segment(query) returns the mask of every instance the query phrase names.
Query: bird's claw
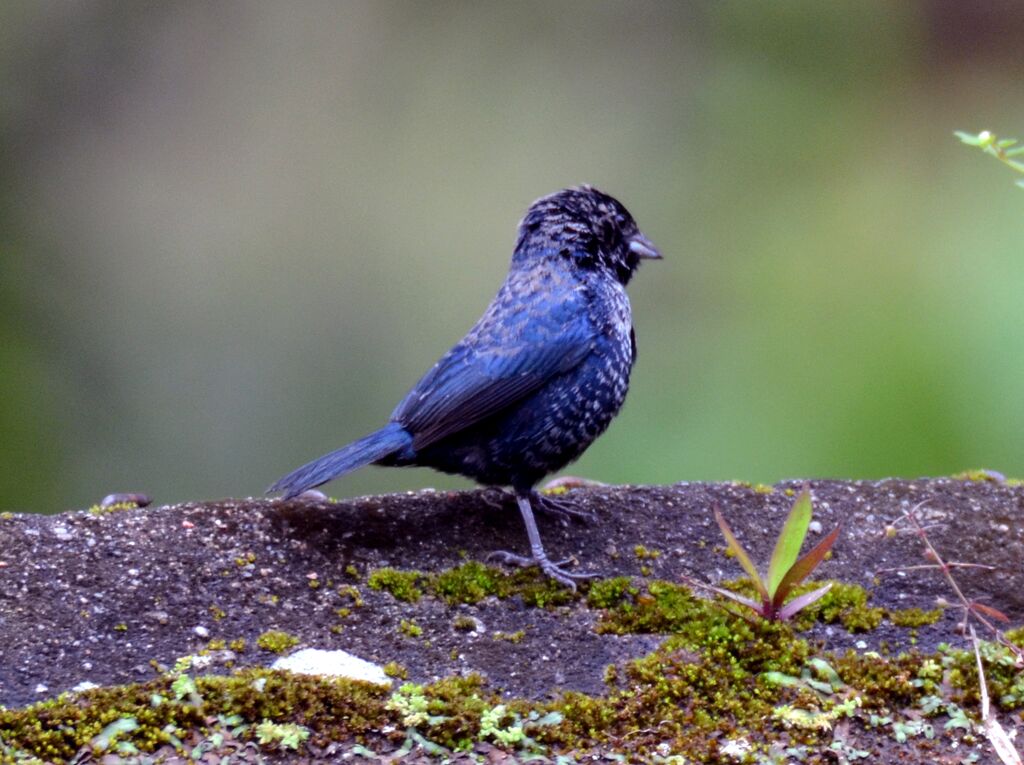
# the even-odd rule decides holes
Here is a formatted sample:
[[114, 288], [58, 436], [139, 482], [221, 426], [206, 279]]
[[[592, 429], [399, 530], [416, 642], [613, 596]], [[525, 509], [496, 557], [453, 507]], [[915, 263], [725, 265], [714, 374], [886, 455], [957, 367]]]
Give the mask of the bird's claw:
[[595, 523], [598, 519], [596, 513], [578, 509], [571, 500], [549, 495], [534, 491], [531, 495], [531, 500], [535, 507], [546, 514], [556, 516], [565, 526], [569, 518], [589, 523]]
[[600, 577], [600, 574], [594, 573], [570, 572], [561, 567], [576, 561], [571, 557], [554, 562], [545, 556], [541, 557], [522, 556], [508, 551], [500, 550], [491, 552], [488, 556], [488, 560], [498, 560], [503, 564], [521, 567], [538, 566], [545, 575], [565, 586], [573, 592], [577, 589], [575, 580], [585, 580]]

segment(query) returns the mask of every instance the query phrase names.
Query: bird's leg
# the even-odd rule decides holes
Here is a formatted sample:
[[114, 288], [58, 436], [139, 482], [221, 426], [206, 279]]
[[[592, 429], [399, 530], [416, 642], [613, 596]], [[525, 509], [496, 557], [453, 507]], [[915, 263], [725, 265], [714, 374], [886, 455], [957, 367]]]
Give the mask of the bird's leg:
[[533, 489], [530, 493], [530, 497], [537, 509], [557, 517], [564, 522], [568, 518], [590, 523], [598, 521], [595, 513], [579, 509], [573, 501], [566, 496], [562, 495], [544, 494]]
[[550, 561], [544, 550], [536, 524], [530, 502], [531, 493], [523, 493], [517, 492], [516, 498], [527, 533], [531, 552], [531, 556], [521, 556], [505, 551], [494, 551], [489, 557], [496, 558], [507, 564], [523, 566], [537, 565], [548, 576], [574, 591], [577, 589], [574, 579], [584, 579], [600, 576], [596, 574], [575, 573], [564, 570], [561, 566], [566, 564], [570, 559], [557, 562]]

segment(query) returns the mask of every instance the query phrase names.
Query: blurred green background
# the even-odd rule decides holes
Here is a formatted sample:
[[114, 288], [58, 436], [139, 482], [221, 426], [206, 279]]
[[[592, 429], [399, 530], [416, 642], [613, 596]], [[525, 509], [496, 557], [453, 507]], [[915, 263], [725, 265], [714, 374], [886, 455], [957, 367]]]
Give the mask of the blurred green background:
[[[1012, 2], [517, 2], [513, 3], [273, 2], [101, 3], [32, 0], [0, 7], [0, 510], [48, 511], [90, 505], [111, 491], [144, 491], [163, 502], [257, 493], [286, 470], [381, 425], [405, 391], [475, 320], [503, 279], [520, 215], [534, 198], [585, 181], [620, 197], [667, 258], [642, 269], [630, 287], [640, 351], [629, 402], [609, 431], [569, 472], [611, 482], [927, 475], [983, 466], [1024, 476], [1023, 194], [1006, 168], [955, 141], [957, 128], [1024, 137], [1022, 17]], [[335, 496], [468, 482], [426, 471], [367, 469], [327, 487]]]

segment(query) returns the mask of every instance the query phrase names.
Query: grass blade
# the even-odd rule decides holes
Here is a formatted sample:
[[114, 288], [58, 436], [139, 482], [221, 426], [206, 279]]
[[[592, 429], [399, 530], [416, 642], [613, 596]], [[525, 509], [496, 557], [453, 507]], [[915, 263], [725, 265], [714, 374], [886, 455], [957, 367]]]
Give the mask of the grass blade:
[[732, 551], [743, 568], [753, 581], [755, 586], [766, 601], [771, 600], [768, 592], [757, 570], [748, 554], [736, 538], [728, 524], [718, 508], [715, 508], [714, 513], [715, 518], [727, 542], [728, 548]]
[[786, 603], [778, 612], [778, 619], [784, 621], [790, 619], [797, 613], [803, 609], [811, 605], [825, 595], [832, 588], [832, 583], [828, 583], [827, 585], [799, 596]]
[[780, 584], [797, 559], [811, 519], [812, 511], [809, 489], [805, 487], [795, 500], [777, 540], [768, 569], [767, 580], [768, 597], [774, 600]]
[[712, 585], [707, 585], [709, 590], [721, 596], [732, 600], [750, 608], [758, 613], [762, 613], [763, 604], [745, 596], [727, 589], [716, 587]]
[[837, 526], [832, 532], [792, 565], [783, 577], [773, 598], [776, 607], [780, 606], [782, 602], [790, 591], [808, 577], [821, 562], [837, 540], [840, 533], [841, 527]]

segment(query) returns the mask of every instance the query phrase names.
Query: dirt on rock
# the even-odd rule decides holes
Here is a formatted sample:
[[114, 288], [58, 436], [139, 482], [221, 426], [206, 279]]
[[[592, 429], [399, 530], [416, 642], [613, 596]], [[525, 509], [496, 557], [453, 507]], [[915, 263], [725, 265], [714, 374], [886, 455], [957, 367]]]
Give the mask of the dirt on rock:
[[[663, 636], [597, 634], [594, 611], [581, 601], [551, 609], [528, 608], [520, 598], [488, 598], [474, 605], [452, 606], [429, 596], [411, 604], [364, 586], [367, 573], [387, 566], [434, 572], [484, 558], [496, 548], [525, 552], [525, 535], [513, 500], [494, 491], [422, 492], [330, 502], [244, 499], [105, 512], [76, 511], [50, 516], [7, 514], [0, 519], [0, 705], [20, 707], [87, 683], [106, 685], [150, 680], [179, 658], [224, 640], [218, 659], [238, 666], [269, 665], [277, 656], [256, 646], [260, 634], [279, 629], [298, 637], [301, 646], [345, 650], [379, 664], [399, 662], [417, 682], [476, 671], [502, 694], [544, 699], [566, 689], [602, 694], [604, 668], [652, 652]], [[923, 543], [903, 517], [915, 506], [932, 543], [949, 560], [993, 566], [956, 568], [954, 575], [967, 597], [1000, 609], [1017, 625], [1024, 621], [1024, 488], [993, 481], [926, 479], [864, 482], [812, 481], [817, 537], [842, 524], [840, 541], [814, 576], [861, 584], [872, 592], [871, 606], [933, 609], [937, 599], [955, 600], [947, 582], [923, 554]], [[579, 488], [566, 495], [577, 509], [595, 514], [591, 523], [540, 516], [541, 533], [551, 559], [575, 558], [577, 571], [678, 581], [681, 574], [712, 582], [742, 576], [738, 563], [727, 557], [711, 509], [719, 508], [756, 561], [767, 561], [799, 482], [769, 488], [735, 484]], [[821, 625], [813, 636], [828, 648], [885, 643], [893, 653], [907, 647], [908, 631], [885, 628], [852, 636], [836, 625]], [[915, 647], [928, 652], [941, 642], [964, 642], [955, 627], [962, 614], [952, 607], [938, 623], [916, 629]], [[357, 583], [364, 603], [356, 608], [339, 589]], [[478, 629], [463, 632], [454, 625], [459, 615], [473, 618]], [[402, 630], [403, 619], [422, 627], [419, 637]], [[519, 640], [494, 639], [522, 632]]]

